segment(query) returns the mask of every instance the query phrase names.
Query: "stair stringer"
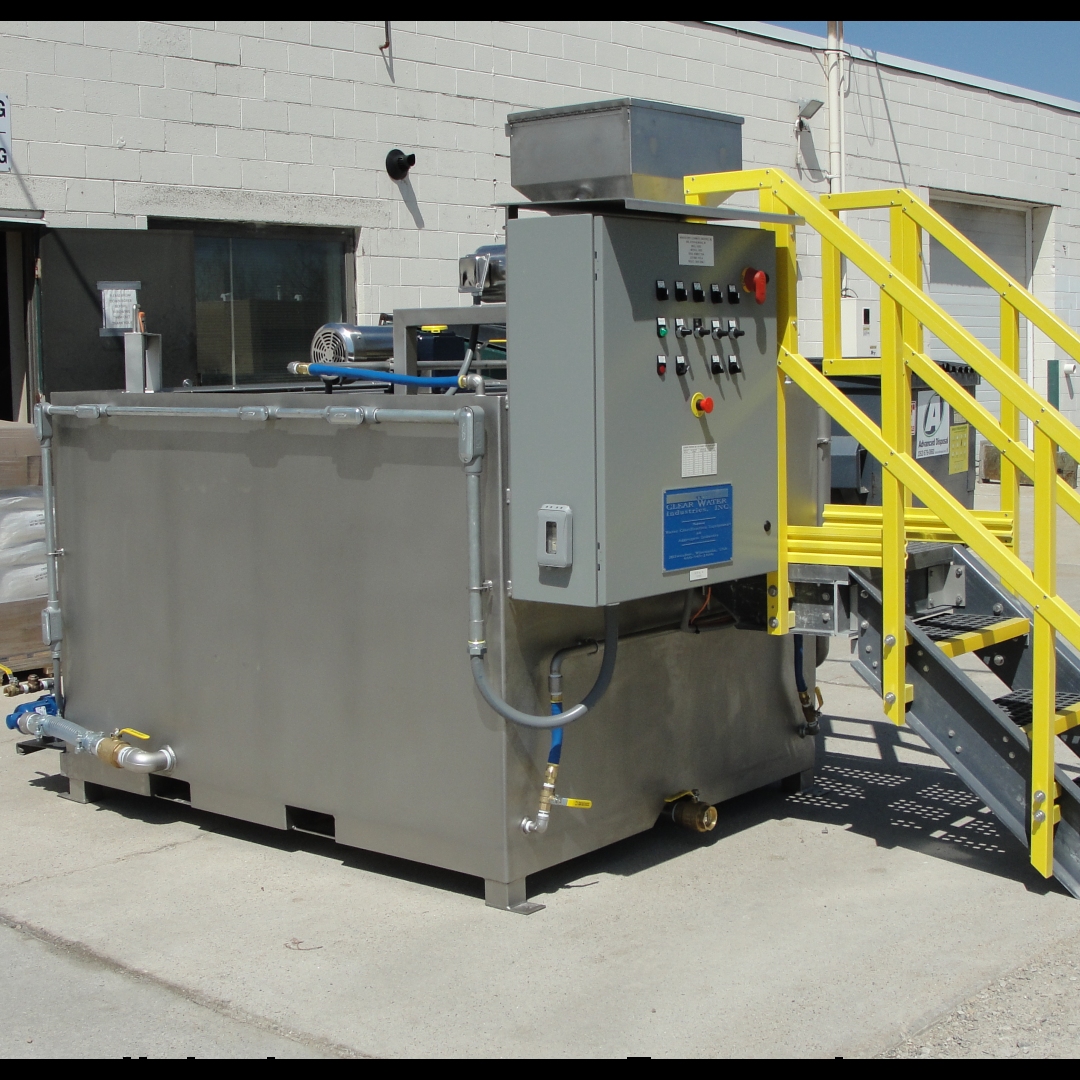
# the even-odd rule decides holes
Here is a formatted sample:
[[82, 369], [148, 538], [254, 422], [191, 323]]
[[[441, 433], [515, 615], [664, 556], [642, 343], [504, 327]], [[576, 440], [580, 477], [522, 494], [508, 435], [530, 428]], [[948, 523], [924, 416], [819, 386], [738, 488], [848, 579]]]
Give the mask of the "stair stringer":
[[[909, 618], [905, 621], [910, 641], [906, 651], [906, 678], [915, 691], [906, 713], [906, 722], [985, 804], [1025, 847], [1029, 848], [1028, 815], [1031, 766], [1030, 745], [1026, 734]], [[1080, 790], [1059, 767], [1055, 773], [1060, 788], [1061, 819], [1055, 830], [1054, 875], [1071, 894], [1080, 899]], [[881, 694], [881, 593], [857, 572], [851, 571], [858, 611], [858, 651], [852, 665], [871, 688]]]

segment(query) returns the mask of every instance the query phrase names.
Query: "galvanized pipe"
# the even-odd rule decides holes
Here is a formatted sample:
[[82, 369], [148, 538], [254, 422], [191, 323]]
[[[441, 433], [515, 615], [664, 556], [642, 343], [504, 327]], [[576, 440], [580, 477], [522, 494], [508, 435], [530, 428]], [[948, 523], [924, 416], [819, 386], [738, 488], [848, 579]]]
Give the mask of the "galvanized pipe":
[[122, 741], [117, 734], [110, 735], [99, 731], [92, 731], [63, 717], [29, 710], [18, 717], [19, 729], [29, 735], [40, 738], [45, 737], [59, 739], [71, 746], [75, 753], [87, 753], [98, 757], [106, 763], [128, 771], [151, 773], [169, 772], [176, 764], [176, 756], [171, 747], [166, 746], [154, 751], [145, 750]]
[[35, 410], [35, 425], [41, 447], [41, 451], [48, 597], [46, 607], [42, 613], [42, 642], [49, 646], [52, 658], [55, 697], [61, 712], [63, 707], [64, 693], [62, 674], [62, 619], [59, 598], [58, 560], [60, 552], [57, 546], [57, 539], [51, 425], [43, 412], [43, 406], [39, 404]]

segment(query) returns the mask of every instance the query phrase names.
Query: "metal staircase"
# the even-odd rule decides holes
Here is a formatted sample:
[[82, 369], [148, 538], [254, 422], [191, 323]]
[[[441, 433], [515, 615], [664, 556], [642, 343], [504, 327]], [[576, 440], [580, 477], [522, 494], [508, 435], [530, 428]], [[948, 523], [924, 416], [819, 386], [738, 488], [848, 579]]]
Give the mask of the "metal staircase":
[[[686, 203], [705, 206], [740, 191], [758, 191], [762, 210], [794, 214], [821, 236], [823, 359], [819, 371], [800, 354], [796, 299], [798, 276], [794, 224], [771, 224], [777, 251], [778, 569], [768, 580], [767, 625], [773, 635], [829, 623], [838, 630], [853, 626], [858, 650], [853, 666], [881, 696], [885, 715], [919, 734], [1028, 848], [1033, 866], [1080, 897], [1080, 786], [1055, 764], [1055, 741], [1080, 725], [1080, 616], [1056, 591], [1056, 513], [1059, 506], [1080, 523], [1080, 496], [1057, 475], [1057, 448], [1080, 460], [1080, 432], [1019, 377], [1019, 319], [1022, 314], [1067, 355], [1080, 360], [1080, 337], [918, 197], [899, 189], [813, 196], [777, 169], [684, 177]], [[882, 465], [882, 506], [827, 506], [819, 526], [789, 526], [787, 519], [786, 392], [794, 383], [846, 429]], [[1002, 452], [999, 510], [974, 512], [962, 506], [924, 470], [911, 451], [911, 374], [916, 374]], [[921, 287], [922, 232], [926, 231], [1001, 296], [1001, 356], [995, 355], [929, 297]], [[881, 356], [848, 361], [840, 355], [841, 257], [860, 268], [881, 291]], [[924, 327], [1001, 394], [999, 421], [923, 351]], [[881, 376], [881, 424], [874, 423], [828, 380], [846, 374]], [[840, 220], [842, 211], [887, 209], [891, 251], [886, 259]], [[1035, 500], [1033, 569], [1018, 558], [1019, 473], [1033, 478]], [[972, 652], [1010, 689], [994, 700], [955, 661]], [[1033, 447], [1020, 441], [1020, 416], [1031, 424]]]
[[[1031, 609], [1000, 586], [984, 563], [966, 547], [952, 548], [952, 567], [963, 569], [966, 582], [965, 607], [906, 618], [906, 680], [914, 690], [904, 721], [966, 782], [1022, 844], [1028, 846], [1028, 807], [1032, 805], [1056, 816], [1053, 874], [1073, 895], [1080, 897], [1080, 787], [1058, 767], [1052, 799], [1031, 788], [1032, 666]], [[857, 647], [852, 666], [872, 688], [881, 693], [882, 608], [880, 587], [854, 569], [850, 575]], [[1068, 732], [1080, 725], [1080, 654], [1066, 643], [1058, 641], [1055, 734], [1068, 739]], [[989, 697], [954, 660], [973, 652], [1011, 691], [995, 699]]]

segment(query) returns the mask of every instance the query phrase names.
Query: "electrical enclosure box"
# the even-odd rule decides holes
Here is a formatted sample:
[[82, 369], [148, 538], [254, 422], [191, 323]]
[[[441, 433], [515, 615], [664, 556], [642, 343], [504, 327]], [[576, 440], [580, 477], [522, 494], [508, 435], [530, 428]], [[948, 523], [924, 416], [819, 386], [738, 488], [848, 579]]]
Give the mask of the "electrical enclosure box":
[[[775, 244], [772, 232], [763, 229], [689, 223], [679, 218], [587, 213], [522, 217], [508, 222], [508, 362], [511, 594], [516, 599], [595, 607], [763, 573], [777, 569], [777, 501]], [[762, 304], [744, 285], [748, 271], [764, 271], [768, 279]], [[572, 551], [557, 550], [564, 536]], [[572, 515], [573, 530], [559, 524]]]
[[870, 299], [862, 299], [855, 297], [842, 297], [841, 302], [841, 343], [843, 358], [867, 358], [880, 356], [880, 302], [877, 296]]

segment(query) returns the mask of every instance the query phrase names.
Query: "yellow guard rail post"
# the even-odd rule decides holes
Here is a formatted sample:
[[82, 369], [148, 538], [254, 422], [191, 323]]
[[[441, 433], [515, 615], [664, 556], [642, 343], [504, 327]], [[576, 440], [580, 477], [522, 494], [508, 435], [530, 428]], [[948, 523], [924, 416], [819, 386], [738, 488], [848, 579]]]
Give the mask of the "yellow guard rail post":
[[[797, 351], [794, 239], [790, 226], [777, 226], [779, 371], [803, 389], [882, 463], [884, 489], [879, 533], [874, 522], [827, 523], [821, 530], [788, 528], [784, 517], [778, 534], [779, 564], [775, 634], [788, 629], [782, 597], [789, 552], [806, 547], [820, 563], [830, 556], [812, 537], [838, 528], [851, 542], [836, 544], [835, 563], [853, 563], [880, 550], [883, 584], [884, 666], [882, 684], [885, 713], [901, 724], [909, 691], [905, 683], [904, 593], [907, 537], [911, 531], [910, 493], [918, 497], [937, 520], [926, 524], [954, 534], [983, 558], [1004, 584], [1032, 607], [1033, 692], [1030, 851], [1032, 864], [1047, 878], [1053, 871], [1053, 827], [1059, 817], [1053, 769], [1054, 737], [1057, 730], [1055, 636], [1058, 632], [1080, 648], [1080, 616], [1056, 594], [1056, 507], [1058, 503], [1080, 522], [1080, 497], [1057, 476], [1055, 451], [1058, 446], [1080, 459], [1080, 433], [1019, 377], [1019, 314], [1024, 315], [1070, 356], [1080, 359], [1080, 337], [928, 206], [904, 190], [845, 193], [814, 198], [777, 168], [684, 177], [686, 203], [699, 206], [739, 191], [758, 190], [763, 210], [786, 210], [801, 217], [822, 236], [823, 375]], [[961, 506], [916, 462], [910, 443], [910, 375], [914, 371], [1002, 451], [1002, 508], [1012, 527], [988, 528], [992, 521]], [[882, 358], [882, 422], [879, 428], [824, 377], [848, 369], [840, 353], [840, 256], [858, 266], [881, 290]], [[1002, 358], [993, 354], [923, 292], [920, 269], [921, 230], [928, 232], [1002, 296]], [[922, 339], [924, 326], [1001, 393], [1001, 424], [925, 354]], [[888, 208], [890, 213], [891, 264], [838, 219], [841, 210]], [[1027, 473], [1035, 483], [1034, 573], [1019, 560], [1015, 526], [1017, 469]], [[783, 384], [780, 380], [778, 427], [782, 494], [786, 494], [786, 449]], [[1023, 413], [1035, 427], [1035, 453], [1019, 442], [1019, 416]]]

